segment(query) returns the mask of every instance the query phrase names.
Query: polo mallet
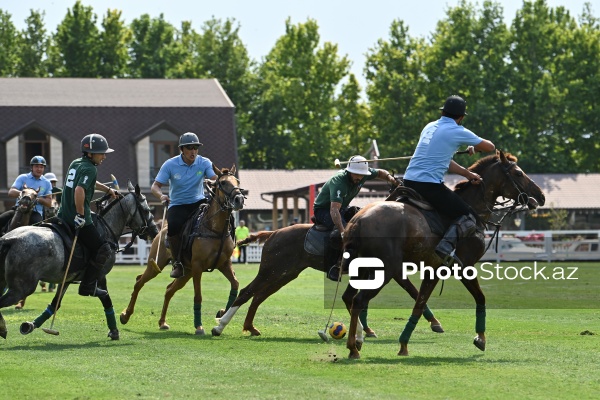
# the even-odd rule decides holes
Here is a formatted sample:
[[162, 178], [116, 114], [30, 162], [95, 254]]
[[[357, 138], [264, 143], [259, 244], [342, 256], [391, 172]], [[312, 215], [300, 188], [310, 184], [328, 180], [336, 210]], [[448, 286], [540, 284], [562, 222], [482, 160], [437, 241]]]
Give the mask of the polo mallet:
[[[373, 159], [362, 161], [360, 162], [369, 162], [382, 161], [403, 160], [407, 160], [412, 158], [414, 156], [404, 156], [400, 157], [385, 158], [377, 159]], [[354, 161], [340, 161], [337, 157], [334, 161], [334, 163], [335, 167], [340, 168], [342, 164], [347, 164]], [[458, 151], [454, 154], [467, 154], [469, 153], [468, 149], [463, 151]]]
[[69, 270], [72, 259], [78, 238], [79, 233], [81, 229], [78, 228], [75, 235], [65, 273], [60, 287], [60, 291], [56, 305], [56, 309], [54, 312], [50, 328], [42, 328], [43, 332], [53, 335], [59, 335], [59, 330], [52, 330], [56, 316], [58, 311], [61, 300], [66, 290], [64, 287]]
[[161, 272], [161, 271], [157, 263], [157, 261], [159, 258], [161, 243], [164, 239], [161, 234], [163, 229], [162, 228], [164, 226], [166, 215], [167, 210], [167, 206], [166, 202], [164, 203], [163, 204], [163, 211], [161, 230], [158, 235], [159, 239], [155, 260], [150, 260], [149, 263], [151, 264], [152, 268], [159, 272]]
[[[326, 333], [330, 323], [336, 300], [340, 282], [341, 282], [342, 273], [342, 267], [341, 263], [340, 263], [337, 283], [331, 310], [329, 317], [324, 329], [317, 332], [319, 336], [324, 342], [328, 343], [329, 339]], [[350, 253], [346, 252], [342, 255], [345, 259], [349, 258], [349, 254]]]

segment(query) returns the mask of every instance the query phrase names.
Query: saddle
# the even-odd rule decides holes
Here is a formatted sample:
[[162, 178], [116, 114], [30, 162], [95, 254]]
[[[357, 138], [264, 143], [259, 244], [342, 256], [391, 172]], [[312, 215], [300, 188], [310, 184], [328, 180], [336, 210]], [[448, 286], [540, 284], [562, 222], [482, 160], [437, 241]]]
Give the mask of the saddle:
[[413, 189], [408, 187], [399, 185], [395, 189], [388, 197], [385, 201], [394, 201], [409, 204], [418, 209], [424, 216], [432, 232], [437, 235], [443, 236], [451, 221], [445, 221], [429, 202], [428, 202], [417, 192]]
[[[192, 213], [184, 225], [181, 232], [182, 238], [182, 247], [181, 251], [183, 256], [191, 257], [191, 253], [193, 242], [196, 237], [223, 238], [230, 235], [235, 244], [235, 219], [233, 215], [230, 216], [229, 227], [226, 231], [227, 235], [223, 235], [223, 237], [219, 234], [202, 228], [202, 220], [204, 219], [209, 208], [209, 203], [203, 203]], [[168, 245], [168, 239], [165, 235], [165, 245], [170, 248]], [[212, 272], [212, 270], [207, 270], [208, 272]]]

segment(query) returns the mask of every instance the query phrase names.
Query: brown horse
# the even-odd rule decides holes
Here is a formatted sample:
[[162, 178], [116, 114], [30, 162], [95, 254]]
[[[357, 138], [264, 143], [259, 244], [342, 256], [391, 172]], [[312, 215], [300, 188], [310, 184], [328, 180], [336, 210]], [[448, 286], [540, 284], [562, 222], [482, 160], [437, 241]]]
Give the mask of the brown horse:
[[[177, 291], [185, 286], [188, 281], [193, 277], [194, 291], [194, 326], [198, 335], [204, 334], [201, 318], [201, 304], [202, 300], [200, 283], [203, 271], [219, 270], [229, 281], [231, 286], [229, 300], [226, 306], [227, 309], [237, 296], [239, 285], [232, 266], [231, 257], [235, 244], [231, 236], [229, 220], [232, 211], [243, 208], [244, 202], [244, 196], [239, 186], [239, 182], [235, 176], [235, 165], [230, 170], [226, 169], [220, 170], [213, 165], [213, 169], [217, 175], [215, 183], [215, 191], [201, 220], [198, 234], [194, 239], [191, 246], [191, 251], [183, 251], [182, 261], [185, 269], [185, 275], [172, 281], [166, 289], [162, 311], [158, 324], [160, 329], [170, 329], [166, 321], [166, 315], [170, 300]], [[143, 274], [137, 276], [129, 304], [121, 313], [120, 320], [122, 324], [126, 324], [134, 313], [135, 303], [140, 291], [146, 283], [158, 275], [168, 263], [171, 258], [170, 250], [163, 245], [167, 230], [165, 226], [158, 236], [153, 240], [146, 269]]]
[[[221, 318], [218, 326], [212, 328], [212, 335], [219, 336], [241, 306], [252, 298], [243, 327], [243, 331], [249, 331], [253, 337], [260, 335], [260, 331], [254, 327], [253, 322], [257, 310], [261, 303], [284, 286], [298, 277], [301, 272], [307, 268], [311, 267], [320, 271], [325, 271], [323, 256], [313, 255], [304, 249], [305, 236], [313, 224], [297, 224], [272, 231], [264, 231], [253, 234], [237, 244], [243, 245], [257, 241], [264, 242], [259, 270], [257, 275], [250, 284], [241, 290], [240, 294], [231, 307]], [[401, 279], [399, 274], [393, 277], [401, 287], [408, 292], [413, 299], [417, 298], [418, 292], [415, 286], [407, 279]], [[435, 332], [442, 333], [444, 329], [428, 308], [425, 311], [425, 316], [431, 325], [431, 329]], [[367, 336], [375, 336], [373, 331], [368, 329]]]
[[[384, 280], [380, 288], [357, 290], [349, 284], [342, 297], [351, 316], [347, 342], [350, 358], [359, 358], [362, 342], [356, 337], [359, 314], [387, 283], [401, 271], [404, 262], [409, 262], [419, 265], [420, 262], [437, 269], [441, 266], [441, 260], [435, 254], [434, 249], [441, 238], [432, 232], [422, 213], [418, 209], [408, 204], [388, 201], [369, 204], [354, 216], [346, 227], [344, 235], [344, 250], [350, 254], [344, 261], [347, 267], [356, 257], [378, 257], [384, 264]], [[514, 201], [515, 205], [532, 209], [544, 204], [545, 198], [540, 188], [518, 167], [514, 156], [498, 151], [497, 154], [483, 158], [469, 168], [481, 176], [484, 183], [477, 185], [465, 181], [456, 185], [455, 192], [468, 203], [480, 219], [478, 237], [460, 240], [455, 253], [465, 266], [474, 266], [484, 253], [483, 226], [489, 219], [496, 204], [496, 199], [500, 196]], [[408, 341], [439, 278], [425, 274], [410, 318], [400, 338], [400, 350], [398, 355], [408, 355]], [[473, 343], [481, 350], [485, 350], [485, 298], [477, 279], [468, 279], [464, 278], [460, 280], [476, 301], [476, 336]]]

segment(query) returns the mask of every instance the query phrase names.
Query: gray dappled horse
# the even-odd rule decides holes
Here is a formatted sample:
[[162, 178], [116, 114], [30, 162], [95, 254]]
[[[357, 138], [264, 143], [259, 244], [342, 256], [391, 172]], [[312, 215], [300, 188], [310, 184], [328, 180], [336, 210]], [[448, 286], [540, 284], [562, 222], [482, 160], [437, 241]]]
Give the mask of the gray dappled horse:
[[[54, 229], [44, 226], [25, 226], [12, 231], [0, 238], [0, 293], [4, 293], [0, 298], [0, 309], [15, 304], [21, 299], [34, 293], [39, 280], [54, 283], [62, 283], [71, 248], [66, 248], [62, 238]], [[102, 238], [111, 244], [112, 249], [117, 249], [120, 237], [127, 226], [132, 229], [134, 235], [154, 237], [159, 233], [145, 197], [141, 192], [139, 186], [128, 183], [129, 193], [109, 203], [98, 215], [96, 226]], [[21, 333], [27, 334], [39, 327], [61, 307], [57, 304], [59, 293], [66, 290], [71, 282], [81, 280], [85, 270], [85, 261], [75, 262], [83, 256], [82, 247], [78, 243], [64, 288], [60, 287], [48, 308], [33, 322], [26, 322], [21, 325]], [[101, 298], [110, 330], [109, 337], [114, 340], [118, 339], [118, 332], [111, 299], [108, 295]], [[115, 257], [113, 252], [112, 261], [99, 282], [100, 288], [107, 289], [105, 275], [112, 269]], [[6, 339], [7, 331], [6, 322], [0, 312], [0, 336]]]
[[[214, 186], [214, 192], [200, 220], [199, 225], [189, 246], [182, 249], [182, 260], [185, 270], [185, 276], [175, 279], [167, 286], [160, 318], [158, 322], [160, 329], [166, 330], [170, 328], [166, 321], [167, 310], [171, 299], [177, 291], [184, 287], [189, 280], [193, 277], [194, 293], [194, 319], [195, 335], [205, 335], [201, 317], [201, 279], [203, 271], [219, 270], [230, 282], [230, 294], [225, 309], [229, 308], [237, 296], [239, 285], [232, 266], [231, 258], [235, 245], [231, 236], [230, 217], [233, 211], [243, 209], [245, 196], [235, 175], [236, 169], [234, 164], [231, 169], [220, 170], [213, 163], [213, 169], [217, 176]], [[159, 235], [154, 239], [150, 250], [146, 269], [143, 273], [137, 276], [129, 304], [121, 313], [120, 320], [122, 324], [126, 324], [134, 313], [136, 300], [145, 283], [159, 275], [172, 257], [170, 251], [163, 246], [165, 237], [168, 229], [164, 227]], [[225, 311], [220, 309], [219, 315]]]
[[[434, 250], [441, 237], [433, 233], [421, 211], [411, 205], [399, 202], [387, 201], [372, 203], [366, 206], [349, 221], [344, 233], [344, 249], [351, 256], [343, 262], [348, 264], [357, 257], [377, 257], [383, 262], [385, 275], [381, 288], [358, 290], [349, 285], [342, 297], [351, 315], [351, 320], [348, 332], [347, 347], [350, 351], [349, 358], [359, 358], [363, 340], [358, 318], [360, 313], [398, 271], [402, 271], [402, 262], [423, 263], [434, 268], [440, 268], [442, 260], [436, 256]], [[479, 174], [484, 181], [478, 185], [465, 181], [456, 185], [455, 192], [470, 206], [480, 219], [479, 231], [473, 239], [468, 237], [458, 242], [456, 253], [464, 266], [474, 266], [484, 253], [485, 245], [483, 238], [483, 223], [488, 221], [499, 196], [512, 200], [518, 205], [534, 210], [539, 205], [544, 205], [545, 197], [542, 191], [516, 164], [517, 158], [511, 155], [498, 150], [497, 154], [484, 157], [468, 168]], [[429, 298], [439, 279], [425, 274], [412, 313], [400, 338], [400, 350], [398, 355], [408, 355], [408, 341], [418, 321], [423, 313], [423, 308]], [[485, 327], [486, 307], [485, 298], [477, 279], [468, 279], [464, 278], [460, 280], [476, 301], [476, 329], [477, 335], [474, 340], [475, 346], [483, 351], [485, 347]]]

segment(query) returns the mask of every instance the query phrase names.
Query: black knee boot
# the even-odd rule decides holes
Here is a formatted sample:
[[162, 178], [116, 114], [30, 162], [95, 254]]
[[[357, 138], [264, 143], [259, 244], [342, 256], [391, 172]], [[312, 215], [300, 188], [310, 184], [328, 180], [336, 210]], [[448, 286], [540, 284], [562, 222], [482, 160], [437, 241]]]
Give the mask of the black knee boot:
[[173, 267], [169, 277], [174, 278], [179, 278], [184, 276], [184, 271], [183, 266], [180, 260], [181, 254], [180, 256], [181, 250], [181, 236], [179, 235], [169, 236], [169, 242], [172, 260]]
[[[326, 242], [324, 251], [325, 265], [328, 279], [332, 280], [337, 282], [340, 277], [340, 267], [339, 263], [340, 257], [340, 249], [342, 245], [341, 237], [338, 231], [334, 230], [328, 241]], [[342, 274], [349, 272], [347, 271], [342, 271]]]
[[87, 266], [84, 276], [80, 284], [79, 289], [79, 295], [84, 296], [102, 297], [108, 295], [108, 291], [98, 288], [98, 278], [99, 278], [102, 271], [103, 265], [98, 264], [96, 261], [90, 261]]
[[455, 263], [462, 267], [463, 267], [462, 263], [459, 258], [455, 255], [455, 250], [459, 239], [470, 236], [476, 231], [476, 222], [474, 216], [468, 215], [470, 216], [462, 216], [452, 223], [445, 233], [444, 236], [435, 249], [435, 253], [442, 259], [442, 264], [450, 267], [454, 265]]

